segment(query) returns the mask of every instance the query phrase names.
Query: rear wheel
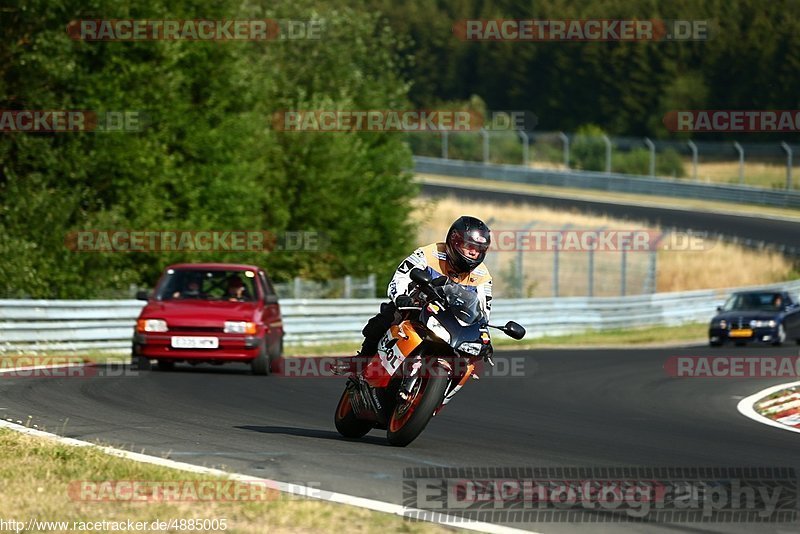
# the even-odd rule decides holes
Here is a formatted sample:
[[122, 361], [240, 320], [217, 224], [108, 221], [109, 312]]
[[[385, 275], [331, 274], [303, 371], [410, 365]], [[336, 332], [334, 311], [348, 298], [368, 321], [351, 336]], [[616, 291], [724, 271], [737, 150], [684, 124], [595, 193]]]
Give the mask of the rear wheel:
[[342, 395], [336, 409], [335, 418], [335, 426], [337, 430], [342, 436], [350, 438], [361, 438], [373, 428], [373, 424], [357, 419], [353, 411], [350, 399], [349, 390], [346, 388]]
[[[419, 379], [410, 393], [408, 399], [398, 401], [388, 425], [387, 437], [389, 444], [397, 446], [406, 446], [418, 437], [424, 429], [443, 400], [448, 382], [448, 376], [433, 376]], [[433, 373], [437, 375], [441, 373]]]

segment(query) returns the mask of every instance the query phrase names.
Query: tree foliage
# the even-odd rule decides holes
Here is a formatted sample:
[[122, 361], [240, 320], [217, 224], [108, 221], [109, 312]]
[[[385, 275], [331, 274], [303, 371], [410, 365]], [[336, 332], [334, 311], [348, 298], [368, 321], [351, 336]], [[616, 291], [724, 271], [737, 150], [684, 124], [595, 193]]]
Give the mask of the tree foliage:
[[[28, 0], [3, 8], [0, 41], [0, 109], [138, 111], [148, 118], [141, 132], [0, 134], [0, 296], [80, 297], [101, 295], [103, 290], [152, 283], [165, 264], [180, 261], [232, 261], [262, 264], [279, 280], [298, 275], [315, 279], [372, 273], [386, 277], [413, 244], [414, 233], [407, 216], [415, 191], [409, 172], [411, 154], [398, 133], [289, 133], [271, 129], [272, 113], [292, 109], [392, 109], [408, 107], [408, 85], [401, 76], [404, 42], [375, 14], [359, 9], [301, 1], [267, 2], [143, 0], [128, 4], [109, 0]], [[144, 42], [90, 42], [71, 40], [64, 29], [69, 21], [83, 18], [226, 19], [267, 18], [323, 21], [321, 39], [261, 42], [154, 41]], [[263, 230], [279, 235], [287, 231], [321, 232], [330, 240], [320, 251], [229, 252], [83, 253], [68, 251], [64, 239], [70, 231], [87, 230]]]

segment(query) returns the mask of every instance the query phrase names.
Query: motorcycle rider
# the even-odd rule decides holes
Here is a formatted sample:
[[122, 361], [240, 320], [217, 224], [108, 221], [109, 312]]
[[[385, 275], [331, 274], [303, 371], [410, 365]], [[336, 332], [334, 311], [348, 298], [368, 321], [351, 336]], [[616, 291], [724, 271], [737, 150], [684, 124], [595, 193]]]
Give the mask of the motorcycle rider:
[[[448, 231], [444, 242], [434, 243], [418, 248], [398, 266], [388, 287], [389, 302], [381, 304], [380, 313], [370, 319], [361, 332], [365, 337], [356, 360], [360, 357], [370, 358], [377, 353], [379, 341], [390, 327], [401, 320], [399, 309], [415, 305], [410, 295], [416, 287], [410, 279], [411, 269], [420, 268], [428, 271], [434, 279], [445, 276], [451, 281], [477, 292], [480, 305], [487, 318], [491, 311], [492, 289], [492, 277], [483, 262], [491, 242], [490, 230], [482, 220], [469, 216], [462, 216], [454, 221]], [[483, 356], [490, 362], [493, 350], [490, 342], [484, 349]]]

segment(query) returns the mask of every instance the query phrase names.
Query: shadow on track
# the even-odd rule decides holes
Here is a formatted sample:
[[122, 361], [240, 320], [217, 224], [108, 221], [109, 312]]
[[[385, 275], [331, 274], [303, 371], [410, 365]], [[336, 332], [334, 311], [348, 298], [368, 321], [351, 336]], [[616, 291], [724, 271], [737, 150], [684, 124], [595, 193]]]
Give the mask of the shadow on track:
[[332, 431], [294, 427], [276, 426], [263, 426], [245, 425], [233, 427], [234, 428], [270, 434], [281, 434], [313, 438], [364, 443], [375, 445], [390, 446], [385, 439], [380, 437], [367, 435], [362, 438], [352, 439], [343, 437], [338, 432]]

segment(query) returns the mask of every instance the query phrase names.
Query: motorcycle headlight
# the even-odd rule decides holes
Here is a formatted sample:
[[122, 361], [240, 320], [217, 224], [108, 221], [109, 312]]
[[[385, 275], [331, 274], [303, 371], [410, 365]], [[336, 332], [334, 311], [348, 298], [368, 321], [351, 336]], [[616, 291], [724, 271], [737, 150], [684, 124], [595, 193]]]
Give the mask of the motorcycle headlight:
[[434, 317], [430, 316], [427, 321], [426, 326], [430, 330], [438, 337], [444, 342], [449, 343], [451, 338], [450, 334], [438, 320]]
[[466, 353], [472, 355], [477, 356], [482, 349], [483, 345], [481, 343], [463, 342], [458, 348], [458, 350]]
[[252, 334], [256, 334], [256, 327], [255, 323], [251, 322], [237, 321], [226, 321], [224, 324], [224, 333]]
[[141, 319], [137, 321], [137, 328], [136, 328], [138, 332], [166, 332], [168, 329], [167, 324], [165, 320], [157, 319]]
[[777, 325], [775, 320], [750, 320], [750, 328], [761, 328], [766, 327], [773, 328]]

